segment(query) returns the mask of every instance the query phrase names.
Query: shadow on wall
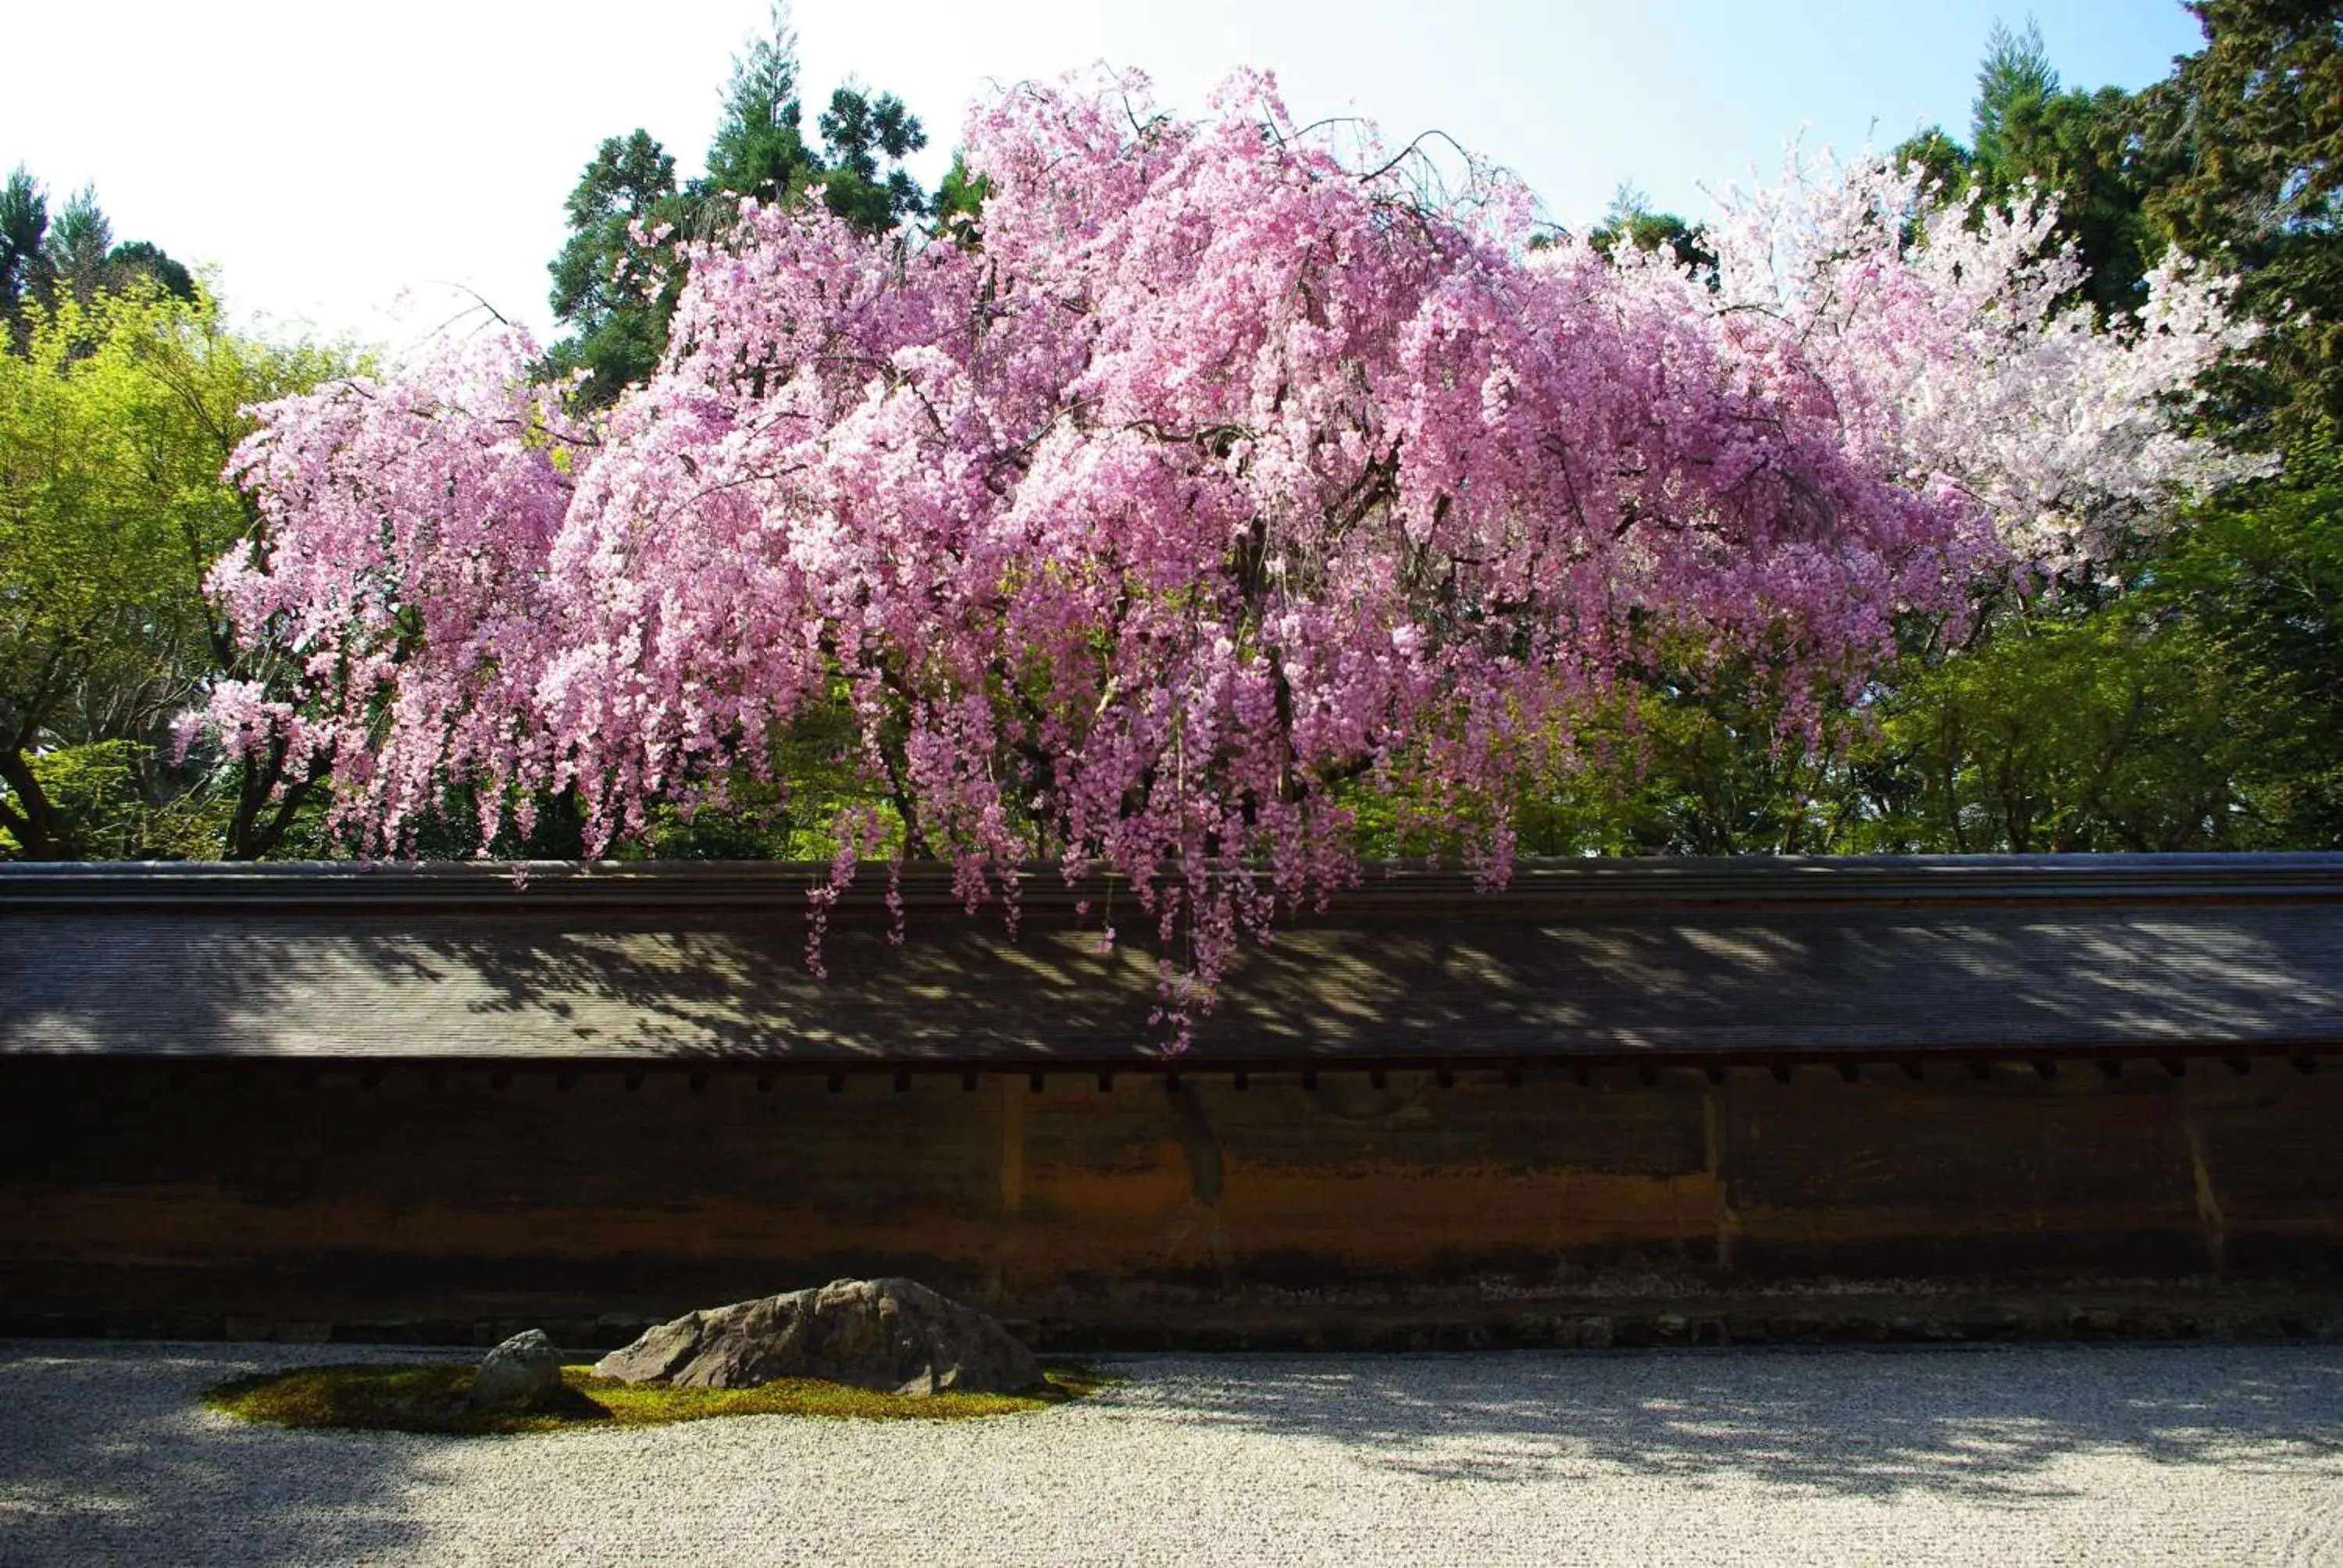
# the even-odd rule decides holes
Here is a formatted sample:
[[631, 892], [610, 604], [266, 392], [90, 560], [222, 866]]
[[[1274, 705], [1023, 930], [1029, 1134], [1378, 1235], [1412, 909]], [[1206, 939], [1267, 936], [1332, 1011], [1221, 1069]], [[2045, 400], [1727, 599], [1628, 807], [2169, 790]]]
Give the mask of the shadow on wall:
[[[491, 917], [355, 913], [346, 917], [69, 914], [0, 921], [0, 1050], [499, 1056], [631, 1054], [707, 1060], [807, 1051], [850, 1062], [1012, 1052], [1026, 1060], [1150, 1053], [1162, 1034], [1146, 1021], [1159, 1001], [1154, 960], [1141, 941], [1100, 952], [1095, 933], [1035, 920], [1014, 941], [990, 916], [927, 921], [899, 949], [870, 921], [841, 920], [824, 943], [827, 981], [808, 973], [803, 919], [768, 911], [706, 922], [574, 920], [520, 911]], [[2324, 1038], [2343, 1028], [2332, 913], [2323, 905], [2182, 910], [1606, 913], [1553, 919], [1515, 912], [1296, 923], [1271, 947], [1246, 949], [1195, 1036], [1199, 1055], [1441, 1050], [1459, 1041], [1481, 1050], [1815, 1048], [2176, 1042]]]
[[1174, 1422], [1237, 1427], [1332, 1444], [1355, 1462], [1413, 1477], [1521, 1483], [1585, 1478], [1611, 1469], [1694, 1486], [1731, 1478], [1874, 1500], [1918, 1493], [2016, 1504], [2072, 1495], [2056, 1472], [2066, 1457], [2115, 1452], [2158, 1463], [2220, 1463], [2230, 1475], [2268, 1465], [2301, 1478], [2307, 1461], [2343, 1485], [2343, 1348], [2033, 1347], [1952, 1351], [1754, 1351], [1500, 1354], [1158, 1362], [1130, 1395]]

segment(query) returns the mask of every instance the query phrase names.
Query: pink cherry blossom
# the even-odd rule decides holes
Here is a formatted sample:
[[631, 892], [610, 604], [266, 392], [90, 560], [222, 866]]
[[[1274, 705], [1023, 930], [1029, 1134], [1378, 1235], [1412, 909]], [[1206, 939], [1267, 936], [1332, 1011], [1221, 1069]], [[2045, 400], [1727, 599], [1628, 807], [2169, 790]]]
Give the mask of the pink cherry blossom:
[[505, 338], [274, 406], [237, 464], [267, 523], [258, 546], [220, 565], [214, 583], [242, 633], [296, 651], [307, 675], [289, 702], [224, 689], [209, 718], [232, 740], [285, 732], [332, 764], [339, 819], [374, 851], [397, 851], [450, 779], [478, 782], [486, 829], [539, 791], [576, 788], [597, 849], [741, 765], [766, 767], [768, 736], [825, 703], [850, 705], [871, 789], [894, 809], [845, 819], [818, 918], [867, 858], [947, 859], [967, 900], [1014, 902], [1022, 866], [1122, 871], [1153, 918], [1174, 1044], [1243, 938], [1356, 875], [1345, 788], [1363, 784], [1469, 836], [1490, 881], [1509, 869], [1508, 801], [1573, 753], [1574, 724], [1664, 635], [1757, 654], [1797, 689], [1853, 684], [1887, 655], [1900, 613], [1959, 614], [1981, 578], [2086, 555], [2227, 472], [2174, 422], [2197, 373], [2236, 338], [2216, 282], [2166, 270], [2143, 319], [2103, 331], [2072, 309], [2073, 258], [2048, 246], [2050, 211], [1926, 216], [1912, 179], [1868, 160], [1732, 203], [1711, 279], [1661, 259], [1528, 243], [1528, 195], [1483, 169], [1433, 199], [1419, 159], [1295, 126], [1265, 75], [1237, 76], [1203, 121], [1154, 115], [1141, 78], [1008, 92], [970, 116], [965, 155], [990, 193], [967, 242], [860, 236], [822, 208], [746, 206], [731, 236], [697, 252], [658, 375], [589, 427], [525, 377], [532, 346]]

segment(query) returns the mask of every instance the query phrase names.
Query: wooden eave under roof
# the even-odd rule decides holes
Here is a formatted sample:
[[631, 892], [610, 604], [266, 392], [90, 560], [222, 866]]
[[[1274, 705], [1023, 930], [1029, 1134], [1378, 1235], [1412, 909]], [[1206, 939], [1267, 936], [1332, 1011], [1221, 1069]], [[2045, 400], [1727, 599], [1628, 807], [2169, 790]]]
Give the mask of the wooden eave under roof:
[[[822, 980], [807, 969], [807, 890], [827, 881], [827, 867], [637, 863], [586, 867], [277, 865], [0, 866], [0, 1057], [457, 1063], [1050, 1071], [1634, 1063], [1736, 1064], [1905, 1059], [2316, 1055], [2343, 1050], [2343, 855], [1599, 861], [1525, 863], [1503, 890], [1479, 892], [1466, 875], [1377, 867], [1323, 912], [1293, 917], [1233, 963], [1185, 1059], [1165, 1061], [1151, 927], [1127, 888], [1103, 879], [1070, 890], [1046, 869], [1028, 878], [1015, 936], [995, 907], [967, 916], [940, 872], [905, 874], [906, 941], [894, 944], [874, 871], [830, 913]], [[1125, 939], [1101, 950], [1107, 919]]]

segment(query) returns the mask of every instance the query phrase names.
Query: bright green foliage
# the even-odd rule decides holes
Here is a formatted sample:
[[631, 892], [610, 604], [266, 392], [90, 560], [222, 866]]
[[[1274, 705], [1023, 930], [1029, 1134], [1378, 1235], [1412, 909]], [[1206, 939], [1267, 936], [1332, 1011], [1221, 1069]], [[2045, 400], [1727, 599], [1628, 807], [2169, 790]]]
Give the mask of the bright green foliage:
[[189, 859], [218, 857], [225, 826], [226, 802], [211, 791], [184, 788], [163, 770], [168, 755], [153, 745], [127, 739], [103, 739], [46, 751], [30, 759], [30, 769], [55, 819], [65, 824], [63, 849], [53, 849], [50, 857], [94, 859]]
[[1882, 731], [1856, 749], [1845, 772], [1839, 848], [1865, 851], [2040, 852], [2197, 850], [2254, 847], [2259, 836], [2243, 817], [2250, 757], [2237, 725], [2239, 703], [2250, 700], [2251, 672], [2233, 668], [2190, 626], [2162, 624], [2147, 602], [2131, 598], [2091, 615], [2016, 618], [1967, 654], [1935, 663], [1917, 660], [1885, 700]]
[[1977, 78], [1978, 92], [1972, 107], [1973, 154], [1982, 164], [2007, 166], [2016, 123], [2060, 93], [2061, 79], [2048, 59], [2037, 25], [2030, 18], [2023, 33], [2014, 33], [1998, 21], [1992, 26]]
[[[79, 858], [85, 834], [48, 795], [34, 762], [46, 753], [73, 751], [140, 727], [159, 739], [161, 722], [198, 694], [193, 678], [206, 624], [200, 598], [185, 590], [208, 562], [190, 556], [188, 541], [233, 538], [234, 498], [205, 492], [169, 454], [167, 403], [139, 369], [133, 342], [159, 326], [137, 301], [109, 301], [100, 320], [68, 300], [52, 311], [32, 307], [28, 355], [0, 357], [0, 826], [34, 859]], [[76, 792], [91, 801], [108, 791], [85, 782]], [[77, 358], [76, 347], [94, 337], [97, 351]]]
[[1523, 805], [1516, 819], [1525, 853], [1955, 852], [2187, 851], [2343, 847], [2343, 459], [2324, 445], [2298, 447], [2285, 473], [2198, 508], [2121, 578], [2068, 584], [2057, 598], [2000, 607], [1954, 649], [1916, 626], [1908, 653], [1855, 705], [1826, 708], [1816, 745], [1785, 748], [1772, 741], [1781, 694], [1745, 667], [1658, 689], [1627, 723], [1598, 721], [1590, 771]]
[[870, 95], [852, 85], [837, 87], [818, 123], [823, 145], [819, 150], [804, 141], [795, 38], [785, 5], [776, 5], [768, 31], [735, 60], [721, 119], [708, 153], [706, 175], [691, 187], [699, 210], [698, 234], [720, 234], [738, 197], [788, 204], [819, 182], [830, 210], [869, 233], [881, 233], [926, 211], [925, 195], [898, 163], [927, 144], [922, 126], [893, 94]]
[[2307, 735], [2286, 754], [2270, 743], [2299, 728], [2289, 678], [2225, 642], [2177, 598], [2141, 591], [2097, 607], [2036, 606], [1950, 656], [1916, 650], [1874, 685], [1861, 703], [1825, 709], [1817, 739], [1805, 747], [1778, 740], [1782, 693], [1751, 668], [1735, 664], [1647, 697], [1634, 715], [1589, 726], [1589, 767], [1516, 812], [1523, 853], [1689, 854], [2143, 851], [2297, 847], [2323, 840], [2295, 764], [2316, 748]]
[[1855, 749], [1847, 772], [1860, 797], [1849, 849], [2154, 850], [2343, 847], [2343, 463], [2324, 445], [2298, 447], [2283, 475], [2197, 509], [2119, 586], [1998, 618], [1979, 644], [1951, 658], [1912, 657], [1884, 696], [1882, 731]]
[[[1594, 752], [1598, 766], [1581, 773], [1544, 810], [1574, 805], [1594, 835], [1581, 847], [1610, 854], [1812, 853], [1832, 849], [1831, 789], [1837, 751], [1835, 733], [1810, 749], [1782, 740], [1778, 697], [1764, 676], [1738, 660], [1683, 678], [1646, 695], [1615, 742]], [[1637, 764], [1622, 773], [1607, 762], [1612, 754], [1634, 758]], [[1557, 842], [1541, 850], [1559, 853]]]
[[310, 347], [277, 348], [229, 333], [207, 301], [186, 306], [147, 284], [81, 301], [65, 292], [51, 306], [25, 302], [25, 352], [0, 355], [0, 830], [3, 850], [37, 859], [265, 854], [280, 837], [299, 800], [275, 798], [282, 779], [269, 763], [227, 765], [200, 754], [183, 767], [172, 759], [169, 725], [218, 678], [264, 678], [213, 619], [201, 591], [205, 572], [251, 526], [243, 498], [219, 477], [230, 452], [250, 427], [244, 407], [308, 385], [344, 367], [344, 357]]

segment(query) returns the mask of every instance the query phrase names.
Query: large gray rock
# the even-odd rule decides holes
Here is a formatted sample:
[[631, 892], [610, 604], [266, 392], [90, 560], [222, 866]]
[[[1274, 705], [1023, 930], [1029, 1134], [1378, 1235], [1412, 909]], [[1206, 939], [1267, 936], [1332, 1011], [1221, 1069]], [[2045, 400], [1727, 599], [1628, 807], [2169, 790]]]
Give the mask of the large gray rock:
[[542, 1330], [529, 1330], [508, 1339], [489, 1351], [478, 1367], [468, 1397], [475, 1406], [498, 1405], [532, 1400], [561, 1389], [560, 1363], [555, 1348]]
[[681, 1386], [744, 1388], [787, 1377], [820, 1379], [870, 1389], [927, 1394], [947, 1392], [1016, 1392], [1041, 1382], [1041, 1369], [1031, 1351], [990, 1317], [907, 1279], [840, 1280], [827, 1285], [693, 1312], [656, 1327], [596, 1364], [596, 1374], [629, 1382], [664, 1382]]

